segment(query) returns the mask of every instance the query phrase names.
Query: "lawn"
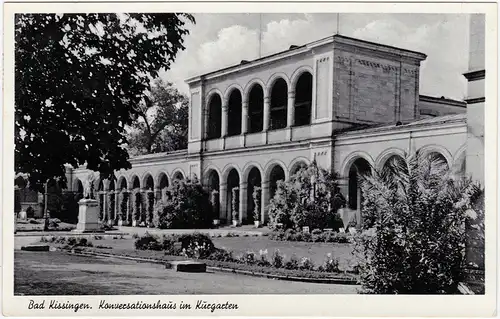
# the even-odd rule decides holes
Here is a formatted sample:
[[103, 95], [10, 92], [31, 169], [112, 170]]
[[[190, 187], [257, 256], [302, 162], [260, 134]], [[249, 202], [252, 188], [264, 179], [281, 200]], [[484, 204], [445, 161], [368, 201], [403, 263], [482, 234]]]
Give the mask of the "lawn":
[[[16, 225], [16, 231], [23, 232], [27, 232], [34, 231], [32, 232], [40, 231], [44, 231], [45, 219], [30, 219], [28, 220], [17, 220]], [[49, 229], [51, 231], [69, 231], [76, 228], [76, 225], [63, 222], [59, 222], [57, 227], [50, 226]]]
[[[320, 265], [324, 260], [327, 254], [331, 253], [333, 257], [339, 259], [339, 268], [342, 270], [352, 270], [355, 263], [355, 258], [352, 254], [353, 244], [323, 243], [300, 242], [274, 241], [265, 236], [258, 236], [254, 237], [216, 237], [212, 239], [216, 247], [232, 251], [234, 256], [238, 256], [248, 251], [252, 251], [258, 254], [260, 250], [267, 250], [269, 259], [276, 249], [285, 255], [285, 260], [294, 254], [298, 258], [307, 257], [311, 259], [315, 265]], [[89, 238], [95, 248], [99, 248], [105, 252], [116, 254], [142, 256], [140, 257], [158, 258], [162, 259], [165, 257], [163, 252], [145, 251], [137, 251], [134, 246], [135, 239], [130, 236], [126, 236], [121, 239], [117, 236], [102, 236], [96, 237], [94, 236]]]

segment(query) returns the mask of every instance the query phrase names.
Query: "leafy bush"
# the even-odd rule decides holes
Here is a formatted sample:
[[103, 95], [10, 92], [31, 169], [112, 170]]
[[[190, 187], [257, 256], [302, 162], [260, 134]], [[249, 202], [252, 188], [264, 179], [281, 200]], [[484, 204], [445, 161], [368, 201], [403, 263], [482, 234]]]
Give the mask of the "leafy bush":
[[285, 229], [294, 228], [301, 228], [308, 225], [311, 229], [318, 228], [326, 228], [328, 227], [338, 229], [342, 224], [337, 211], [345, 202], [339, 190], [336, 180], [336, 175], [329, 172], [321, 168], [314, 162], [307, 167], [301, 169], [286, 182], [279, 181], [275, 195], [270, 201], [269, 210], [269, 226], [273, 229], [278, 229], [278, 225], [282, 224]]
[[457, 179], [451, 175], [446, 164], [442, 159], [430, 157], [417, 153], [416, 156], [403, 160], [394, 160], [389, 162], [384, 170], [362, 178], [362, 190], [365, 195], [362, 207], [362, 214], [367, 222], [363, 224], [364, 232], [357, 236], [357, 245], [356, 249], [360, 262], [359, 267], [361, 284], [365, 293], [384, 294], [429, 294], [456, 293], [458, 284], [464, 279], [466, 234], [465, 225], [468, 220], [467, 212], [482, 192], [479, 187], [466, 178]]
[[160, 244], [159, 239], [158, 237], [153, 235], [147, 232], [142, 236], [138, 238], [137, 238], [134, 244], [136, 249], [139, 250], [155, 250], [157, 251], [162, 250], [162, 244]]
[[178, 237], [178, 241], [181, 242], [181, 249], [184, 255], [190, 258], [206, 258], [215, 251], [215, 247], [210, 237], [206, 234], [196, 232], [192, 234], [183, 234]]
[[280, 230], [271, 232], [268, 237], [272, 240], [283, 241], [292, 241], [315, 242], [343, 243], [349, 243], [351, 238], [349, 234], [345, 233], [341, 233], [332, 231], [324, 231], [320, 233], [312, 234], [291, 229], [287, 229], [286, 231]]
[[339, 263], [337, 259], [333, 258], [331, 253], [328, 253], [325, 259], [323, 264], [319, 267], [318, 268], [319, 271], [330, 272], [339, 272]]
[[215, 249], [208, 257], [208, 259], [213, 260], [215, 260], [225, 262], [235, 262], [235, 260], [231, 251], [228, 251], [224, 249], [219, 248], [215, 248]]
[[178, 240], [179, 239], [175, 236], [169, 236], [163, 235], [161, 245], [163, 252], [164, 250], [166, 254], [175, 255], [177, 255], [181, 252], [177, 251], [176, 250], [176, 245], [175, 245]]
[[240, 256], [239, 260], [243, 263], [253, 265], [251, 264], [256, 264], [257, 260], [256, 255], [253, 251], [247, 251]]
[[307, 257], [302, 257], [299, 264], [299, 269], [304, 270], [314, 270], [315, 267], [313, 262]]
[[154, 209], [153, 223], [157, 227], [162, 229], [169, 228], [206, 228], [211, 226], [212, 218], [211, 214], [212, 210], [208, 192], [202, 186], [197, 180], [185, 179], [187, 180], [176, 180], [169, 186], [168, 191], [170, 195], [166, 201], [161, 201], [157, 203]]
[[311, 232], [312, 235], [318, 235], [323, 233], [324, 232], [320, 229], [316, 228], [317, 229], [313, 229]]
[[259, 253], [259, 257], [257, 261], [257, 265], [265, 267], [267, 267], [271, 266], [271, 264], [268, 259], [268, 253], [267, 249], [265, 250], [260, 250]]
[[278, 268], [282, 268], [284, 265], [284, 255], [281, 254], [279, 250], [275, 250], [272, 256], [272, 260], [271, 263], [273, 267]]
[[299, 269], [299, 261], [296, 255], [294, 254], [293, 253], [289, 260], [285, 263], [284, 268], [287, 269], [292, 270]]

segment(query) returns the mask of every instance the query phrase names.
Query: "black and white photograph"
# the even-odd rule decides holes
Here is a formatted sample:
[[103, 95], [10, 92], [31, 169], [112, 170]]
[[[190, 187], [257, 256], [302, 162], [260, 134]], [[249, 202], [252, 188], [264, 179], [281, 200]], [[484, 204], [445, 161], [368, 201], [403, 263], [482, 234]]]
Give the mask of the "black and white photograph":
[[[496, 227], [485, 232], [491, 199], [488, 187], [496, 188], [496, 131], [486, 133], [485, 122], [496, 124], [496, 87], [486, 99], [486, 79], [496, 81], [495, 51], [488, 51], [485, 6], [481, 12], [452, 10], [440, 12], [357, 12], [322, 10], [286, 13], [286, 2], [277, 10], [226, 12], [211, 12], [139, 10], [124, 11], [119, 5], [108, 6], [106, 12], [89, 10], [52, 10], [12, 13], [12, 104], [5, 103], [12, 117], [10, 141], [13, 167], [4, 165], [4, 196], [13, 200], [4, 206], [4, 222], [9, 214], [8, 234], [13, 273], [6, 278], [23, 311], [61, 309], [82, 315], [88, 311], [205, 309], [204, 315], [232, 315], [231, 310], [248, 309], [230, 298], [234, 295], [308, 296], [349, 295], [364, 298], [373, 295], [486, 295], [496, 290], [496, 268], [486, 267], [486, 232], [494, 240], [487, 243], [496, 251]], [[103, 296], [97, 303], [68, 301], [56, 297], [86, 297]], [[206, 296], [190, 302], [160, 296]], [[142, 301], [126, 302], [124, 297], [147, 296]], [[497, 36], [496, 11], [490, 32]], [[335, 308], [322, 315], [335, 316]]]

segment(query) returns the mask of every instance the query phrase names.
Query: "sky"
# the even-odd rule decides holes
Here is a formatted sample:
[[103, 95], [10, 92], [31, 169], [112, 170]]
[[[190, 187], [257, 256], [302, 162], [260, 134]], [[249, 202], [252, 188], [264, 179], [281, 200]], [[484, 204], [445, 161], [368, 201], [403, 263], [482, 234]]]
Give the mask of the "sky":
[[[242, 60], [251, 60], [259, 57], [259, 24], [261, 28], [261, 48], [263, 56], [288, 49], [292, 44], [301, 45], [335, 34], [337, 29], [337, 13], [297, 14], [261, 14], [250, 13], [232, 14], [195, 14], [196, 24], [188, 27], [190, 34], [185, 37], [185, 50], [179, 53], [170, 70], [161, 73], [161, 77], [174, 83], [181, 92], [188, 93], [188, 86], [184, 82], [187, 78], [205, 73], [238, 63]], [[468, 70], [468, 16], [456, 14], [382, 14], [374, 13], [364, 14], [356, 13], [344, 14], [340, 13], [338, 34], [425, 53], [428, 58], [421, 64], [420, 83], [420, 94], [457, 99], [464, 99], [466, 95], [466, 79], [461, 75]]]

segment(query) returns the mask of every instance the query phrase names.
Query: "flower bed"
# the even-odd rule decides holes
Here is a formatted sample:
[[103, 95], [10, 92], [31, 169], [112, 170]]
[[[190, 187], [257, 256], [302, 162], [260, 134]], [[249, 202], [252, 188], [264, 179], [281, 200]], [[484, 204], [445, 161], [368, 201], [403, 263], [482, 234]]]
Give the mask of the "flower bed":
[[329, 253], [326, 256], [323, 262], [319, 265], [315, 265], [313, 261], [307, 257], [298, 258], [295, 254], [287, 260], [279, 250], [275, 250], [270, 259], [267, 250], [260, 250], [258, 254], [252, 251], [247, 251], [238, 256], [234, 256], [233, 252], [220, 248], [216, 248], [208, 235], [197, 233], [192, 234], [163, 236], [162, 238], [146, 233], [145, 235], [137, 238], [135, 244], [136, 249], [141, 250], [164, 251], [166, 255], [181, 256], [203, 260], [209, 260], [218, 263], [223, 263], [224, 267], [232, 267], [241, 268], [240, 265], [244, 265], [268, 269], [275, 269], [295, 271], [311, 271], [321, 273], [340, 273], [338, 260]]
[[292, 229], [285, 230], [281, 230], [275, 231], [269, 234], [269, 239], [273, 240], [282, 241], [289, 241], [312, 242], [339, 243], [347, 243], [351, 242], [351, 238], [350, 234], [331, 231], [330, 230], [324, 231], [317, 229], [315, 229], [311, 232], [296, 231]]

